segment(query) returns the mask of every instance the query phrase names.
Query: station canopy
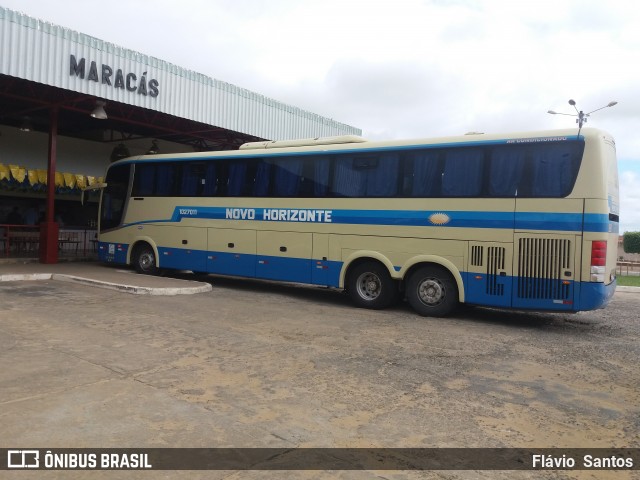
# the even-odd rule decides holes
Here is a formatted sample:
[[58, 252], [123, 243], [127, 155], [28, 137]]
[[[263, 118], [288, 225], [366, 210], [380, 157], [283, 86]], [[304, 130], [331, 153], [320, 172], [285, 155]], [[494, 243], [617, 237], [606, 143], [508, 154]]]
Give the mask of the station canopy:
[[[78, 32], [30, 17], [12, 10], [0, 7], [0, 124], [44, 132], [49, 132], [53, 110], [57, 118], [57, 134], [91, 141], [116, 143], [137, 138], [161, 139], [190, 146], [195, 150], [224, 150], [238, 148], [242, 143], [260, 140], [277, 140], [344, 135], [361, 135], [361, 129], [282, 103], [259, 94]], [[90, 117], [96, 108], [105, 112], [102, 119]]]

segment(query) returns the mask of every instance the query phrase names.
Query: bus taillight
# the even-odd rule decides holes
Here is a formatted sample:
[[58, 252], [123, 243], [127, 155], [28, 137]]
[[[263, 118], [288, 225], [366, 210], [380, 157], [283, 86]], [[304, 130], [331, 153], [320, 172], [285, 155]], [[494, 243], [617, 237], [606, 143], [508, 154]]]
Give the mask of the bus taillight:
[[592, 241], [591, 260], [591, 281], [596, 282], [604, 282], [604, 278], [607, 252], [607, 241]]

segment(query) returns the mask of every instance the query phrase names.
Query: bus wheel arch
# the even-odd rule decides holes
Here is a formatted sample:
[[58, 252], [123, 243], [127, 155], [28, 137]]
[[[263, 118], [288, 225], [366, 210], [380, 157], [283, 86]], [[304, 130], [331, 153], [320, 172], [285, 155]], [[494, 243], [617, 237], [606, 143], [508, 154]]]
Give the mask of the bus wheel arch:
[[460, 301], [459, 286], [453, 273], [447, 268], [441, 264], [428, 262], [414, 265], [405, 276], [404, 288], [407, 300], [414, 310], [422, 316], [435, 317], [443, 317], [449, 315], [458, 305]]
[[453, 262], [445, 258], [433, 255], [422, 255], [417, 257], [412, 258], [411, 261], [404, 265], [401, 270], [400, 273], [403, 279], [401, 288], [406, 288], [407, 281], [414, 272], [419, 269], [426, 266], [440, 267], [446, 270], [453, 278], [457, 288], [459, 302], [464, 303], [465, 299], [464, 282], [459, 270]]
[[157, 249], [153, 247], [150, 243], [144, 240], [139, 240], [133, 244], [131, 251], [130, 262], [138, 273], [150, 275], [157, 275], [160, 273], [160, 269], [158, 265], [158, 256]]
[[347, 292], [356, 306], [363, 308], [378, 309], [383, 309], [397, 302], [399, 295], [399, 286], [398, 281], [392, 278], [386, 265], [378, 259], [367, 257], [360, 257], [349, 264], [345, 272], [345, 279], [344, 283]]

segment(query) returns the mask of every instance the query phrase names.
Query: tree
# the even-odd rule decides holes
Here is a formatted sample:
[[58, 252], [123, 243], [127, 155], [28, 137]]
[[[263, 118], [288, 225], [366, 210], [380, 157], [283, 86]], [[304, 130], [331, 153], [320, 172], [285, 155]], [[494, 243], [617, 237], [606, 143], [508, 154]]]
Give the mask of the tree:
[[623, 248], [626, 253], [640, 253], [640, 232], [625, 232], [623, 238]]

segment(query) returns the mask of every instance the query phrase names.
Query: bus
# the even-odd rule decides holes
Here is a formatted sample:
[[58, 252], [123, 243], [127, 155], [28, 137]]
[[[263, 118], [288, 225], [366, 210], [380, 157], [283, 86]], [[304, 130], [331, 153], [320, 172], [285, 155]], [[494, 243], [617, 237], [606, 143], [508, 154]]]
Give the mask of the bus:
[[605, 307], [615, 291], [619, 206], [617, 166], [614, 140], [608, 133], [595, 129], [523, 132], [510, 134], [476, 134], [406, 141], [368, 141], [356, 136], [246, 143], [239, 150], [130, 157], [110, 164], [100, 189], [98, 256], [102, 262], [131, 265], [142, 274], [154, 274], [169, 269], [332, 287], [346, 291], [358, 307], [382, 309], [404, 299], [422, 316], [446, 316], [460, 303], [509, 309], [575, 312]]

